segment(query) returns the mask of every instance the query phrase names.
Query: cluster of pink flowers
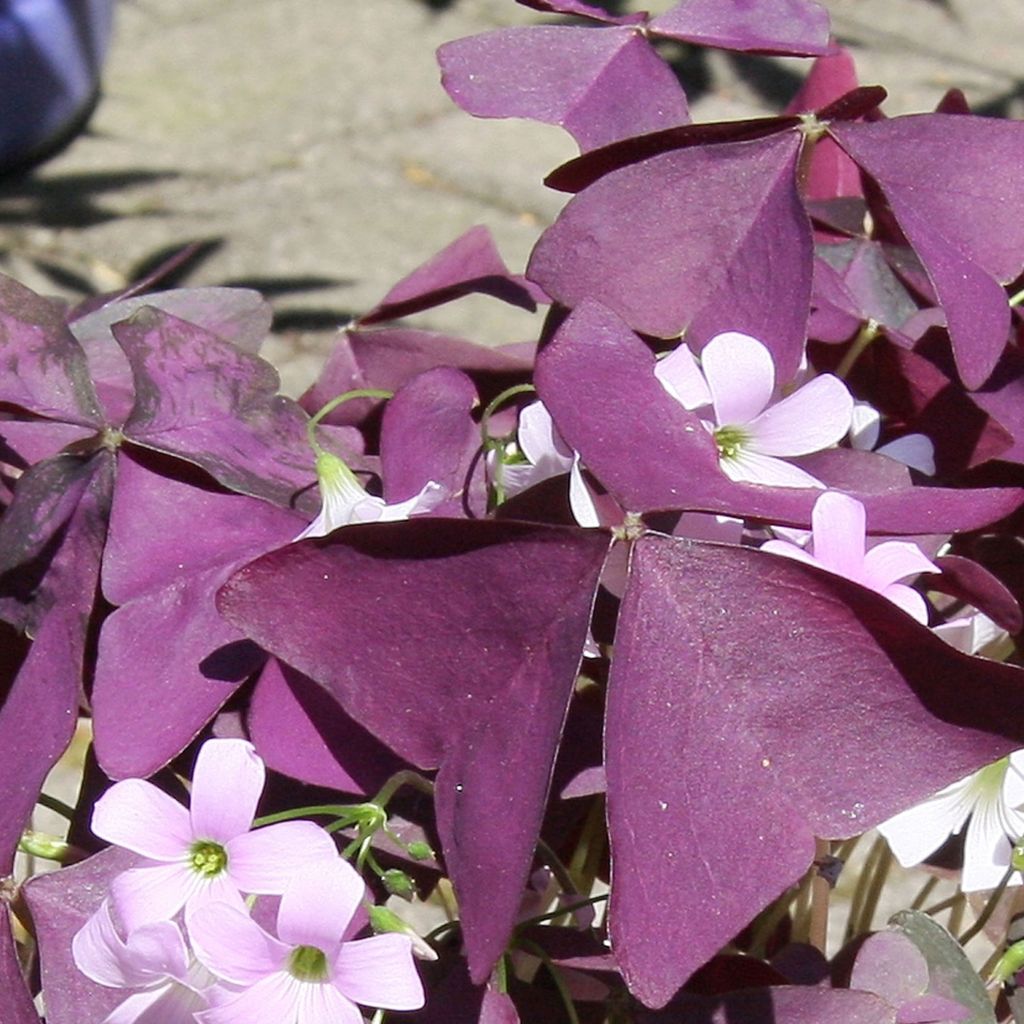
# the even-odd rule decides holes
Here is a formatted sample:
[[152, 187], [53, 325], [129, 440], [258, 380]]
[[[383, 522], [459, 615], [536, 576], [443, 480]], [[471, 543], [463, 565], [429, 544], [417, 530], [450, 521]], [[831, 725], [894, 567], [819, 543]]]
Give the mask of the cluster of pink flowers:
[[[92, 827], [97, 836], [142, 856], [143, 863], [114, 877], [108, 897], [72, 940], [77, 968], [99, 985], [133, 990], [102, 1024], [262, 1024], [362, 1024], [361, 1005], [400, 1010], [418, 1009], [425, 1001], [408, 937], [394, 933], [354, 939], [366, 922], [366, 887], [357, 872], [341, 858], [329, 833], [310, 821], [289, 821], [251, 829], [265, 779], [265, 766], [248, 741], [215, 738], [202, 745], [195, 767], [189, 810], [149, 782], [132, 778], [115, 784], [96, 804]], [[279, 897], [274, 932], [268, 931], [249, 914], [258, 897]]]

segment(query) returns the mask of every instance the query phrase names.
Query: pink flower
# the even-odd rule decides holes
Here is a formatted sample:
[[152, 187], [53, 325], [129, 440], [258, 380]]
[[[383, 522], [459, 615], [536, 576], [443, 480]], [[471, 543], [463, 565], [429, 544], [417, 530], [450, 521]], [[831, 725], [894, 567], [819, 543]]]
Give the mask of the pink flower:
[[905, 577], [939, 570], [914, 543], [906, 541], [885, 541], [865, 551], [866, 537], [866, 520], [864, 506], [854, 498], [836, 491], [826, 491], [817, 500], [812, 512], [812, 553], [787, 541], [775, 540], [762, 544], [762, 550], [792, 558], [821, 568], [880, 593], [923, 624], [928, 623], [928, 607], [923, 597], [909, 586], [896, 582]]
[[321, 512], [294, 540], [324, 536], [343, 526], [364, 523], [400, 521], [433, 510], [445, 497], [444, 488], [432, 481], [428, 482], [417, 495], [402, 502], [388, 505], [382, 498], [369, 494], [346, 464], [339, 458], [327, 452], [321, 452], [316, 459], [316, 467], [322, 499]]
[[844, 383], [832, 374], [818, 375], [788, 396], [775, 403], [775, 367], [769, 350], [758, 340], [738, 332], [728, 332], [715, 336], [701, 352], [700, 363], [684, 343], [656, 365], [655, 373], [664, 388], [686, 408], [694, 411], [710, 405], [713, 419], [702, 420], [717, 442], [721, 468], [731, 479], [774, 486], [823, 487], [820, 481], [782, 459], [813, 453], [836, 444], [850, 429], [853, 401]]
[[181, 932], [175, 922], [163, 921], [143, 926], [128, 935], [127, 942], [119, 936], [114, 926], [108, 902], [104, 902], [72, 939], [72, 955], [77, 968], [91, 980], [106, 987], [136, 989], [99, 1024], [132, 1024], [194, 1020], [192, 1014], [208, 1005], [201, 992], [216, 980], [200, 965], [191, 959]]
[[365, 896], [365, 886], [355, 870], [338, 857], [332, 863], [297, 876], [282, 897], [277, 916], [277, 936], [269, 934], [236, 905], [210, 903], [194, 913], [188, 929], [197, 958], [216, 976], [242, 989], [236, 994], [219, 994], [213, 1007], [195, 1014], [201, 1024], [362, 1024], [363, 1018], [356, 1004], [408, 1011], [424, 1005], [423, 989], [413, 962], [411, 942], [405, 935], [386, 934], [350, 941], [351, 923]]
[[235, 739], [211, 739], [201, 747], [194, 770], [190, 811], [148, 781], [129, 779], [115, 784], [95, 805], [91, 830], [102, 839], [140, 854], [154, 863], [123, 872], [112, 881], [111, 890], [117, 913], [129, 933], [146, 924], [168, 920], [184, 907], [187, 920], [196, 907], [212, 899], [242, 907], [240, 893], [281, 894], [297, 870], [338, 857], [334, 842], [323, 829], [309, 821], [284, 822], [249, 832], [265, 780], [265, 766], [250, 743]]

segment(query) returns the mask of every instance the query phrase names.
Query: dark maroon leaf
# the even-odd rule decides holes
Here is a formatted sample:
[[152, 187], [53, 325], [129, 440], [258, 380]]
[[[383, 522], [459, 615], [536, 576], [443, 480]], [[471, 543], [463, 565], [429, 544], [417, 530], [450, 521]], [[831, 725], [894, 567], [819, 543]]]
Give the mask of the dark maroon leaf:
[[87, 488], [96, 468], [94, 460], [73, 455], [58, 455], [28, 468], [18, 479], [13, 499], [0, 518], [0, 575], [34, 559], [71, 516]]
[[628, 27], [597, 29], [589, 27], [529, 26], [502, 29], [446, 43], [438, 50], [443, 85], [455, 102], [470, 113], [482, 117], [520, 117], [563, 126], [576, 140], [582, 150], [591, 150], [616, 141], [688, 122], [687, 100], [674, 74], [643, 35]]
[[[350, 330], [341, 334], [316, 383], [302, 396], [301, 404], [311, 415], [336, 396], [357, 388], [377, 388], [394, 391], [421, 373], [437, 367], [451, 367], [461, 369], [480, 382], [498, 382], [498, 390], [523, 380], [533, 366], [532, 351], [512, 351], [481, 346], [461, 338], [413, 328], [384, 328], [367, 330]], [[354, 424], [361, 422], [378, 402], [370, 399], [355, 399], [341, 405], [326, 418], [329, 423]]]
[[1013, 594], [993, 575], [980, 564], [969, 559], [954, 555], [945, 555], [934, 559], [942, 574], [929, 580], [929, 588], [957, 597], [974, 605], [995, 621], [997, 625], [1012, 634], [1018, 633], [1024, 626], [1021, 608]]
[[497, 250], [489, 229], [481, 224], [470, 229], [393, 287], [377, 306], [358, 319], [363, 326], [411, 315], [471, 293], [485, 293], [533, 312], [538, 301], [546, 301], [537, 288], [519, 275], [511, 274]]
[[849, 988], [876, 993], [898, 1011], [905, 1003], [920, 997], [926, 991], [929, 981], [928, 963], [916, 946], [908, 937], [897, 931], [883, 931], [868, 936], [859, 948], [851, 973]]
[[[846, 49], [838, 48], [834, 54], [818, 58], [814, 63], [800, 90], [786, 108], [786, 113], [800, 113], [818, 110], [844, 96], [859, 86], [853, 59]], [[862, 196], [860, 173], [855, 163], [826, 135], [815, 141], [804, 185], [804, 194], [810, 199], [830, 199], [840, 196]]]
[[555, 754], [586, 634], [593, 596], [609, 540], [605, 533], [487, 521], [426, 519], [345, 529], [320, 542], [301, 542], [254, 561], [235, 575], [220, 592], [219, 605], [225, 616], [263, 647], [326, 687], [348, 713], [404, 758], [423, 768], [439, 767], [435, 795], [436, 816], [447, 866], [457, 891], [473, 979], [482, 983], [504, 948], [513, 925], [535, 845]]
[[375, 792], [402, 764], [395, 756], [348, 716], [325, 688], [271, 657], [261, 672], [250, 700], [246, 722], [252, 742], [269, 767], [304, 782], [347, 792], [363, 794]]
[[266, 502], [201, 487], [160, 475], [122, 455], [103, 564], [103, 594], [118, 607], [105, 621], [100, 637], [92, 701], [95, 750], [99, 763], [110, 778], [148, 777], [184, 749], [248, 675], [258, 667], [262, 656], [236, 629], [222, 620], [214, 605], [214, 593], [236, 568], [259, 554], [289, 542], [304, 528], [305, 520]]
[[298, 503], [315, 509], [315, 495], [302, 494], [314, 483], [313, 455], [306, 438], [306, 418], [298, 404], [276, 393], [280, 380], [271, 365], [205, 330], [152, 307], [142, 307], [129, 320], [113, 326], [114, 335], [128, 357], [135, 380], [135, 405], [123, 431], [135, 443], [182, 458], [201, 466], [228, 489], [268, 500], [286, 508]]
[[642, 23], [647, 17], [647, 12], [641, 12], [619, 15], [612, 15], [607, 10], [579, 0], [517, 0], [521, 5], [540, 11], [578, 16], [609, 24], [625, 25]]
[[839, 838], [857, 834], [1019, 746], [1024, 698], [1021, 669], [960, 654], [877, 594], [811, 567], [746, 548], [703, 544], [648, 534], [634, 546], [630, 578], [620, 617], [607, 707], [606, 762], [613, 868], [611, 926], [614, 953], [633, 992], [651, 1007], [663, 1005], [688, 975], [732, 937], [756, 912], [801, 877], [814, 857], [814, 837]]
[[[0, 902], [0, 996], [3, 1000], [4, 1024], [39, 1024], [39, 1018], [23, 976], [8, 914], [4, 904]], [[52, 1024], [60, 1024], [55, 1018]]]
[[137, 864], [139, 856], [119, 848], [109, 848], [80, 863], [53, 873], [38, 875], [25, 885], [24, 893], [32, 915], [39, 945], [42, 979], [45, 992], [47, 1024], [81, 1024], [85, 1021], [101, 1021], [130, 995], [132, 990], [108, 988], [94, 983], [77, 969], [73, 959], [71, 946], [72, 938], [108, 894], [110, 882], [116, 874]]
[[801, 120], [795, 116], [773, 116], [754, 119], [688, 124], [614, 142], [573, 159], [555, 169], [545, 180], [546, 185], [555, 190], [575, 193], [582, 191], [607, 174], [653, 157], [681, 149], [725, 143], [754, 140], [780, 133], [798, 126]]
[[861, 321], [874, 320], [880, 325], [900, 328], [918, 311], [918, 307], [903, 284], [893, 272], [880, 247], [866, 238], [834, 244], [818, 245], [816, 255], [833, 267], [839, 274], [844, 285], [854, 300], [854, 312]]
[[673, 8], [648, 23], [651, 34], [724, 49], [773, 54], [789, 54], [815, 56], [829, 54], [832, 49], [829, 39], [829, 16], [824, 7], [809, 0], [681, 0]]
[[98, 465], [65, 529], [63, 539], [47, 573], [33, 642], [0, 710], [0, 746], [9, 765], [0, 777], [0, 876], [10, 874], [18, 841], [30, 817], [46, 775], [69, 744], [77, 722], [80, 686], [84, 667], [86, 635], [96, 589], [111, 485], [110, 462]]
[[1015, 280], [1024, 265], [1024, 190], [1017, 170], [1024, 159], [1024, 126], [1017, 123], [963, 115], [921, 114], [868, 124], [834, 124], [828, 129], [841, 146], [879, 184], [901, 228], [922, 261], [947, 318], [958, 368], [967, 387], [977, 388], [988, 378], [1007, 342], [1009, 331], [1009, 307], [1000, 283]]
[[822, 121], [834, 121], [855, 120], [874, 114], [871, 120], [877, 120], [881, 115], [877, 108], [887, 97], [887, 92], [882, 86], [859, 86], [840, 96], [817, 111], [817, 117]]
[[470, 414], [477, 401], [476, 390], [471, 380], [459, 370], [438, 367], [419, 375], [403, 387], [387, 405], [382, 422], [380, 445], [384, 496], [388, 503], [397, 503], [415, 497], [430, 480], [442, 486], [446, 495], [444, 503], [433, 511], [437, 515], [460, 516], [466, 502], [473, 508], [486, 509], [486, 495], [479, 477], [473, 495], [465, 495], [481, 446], [480, 429]]
[[[820, 492], [811, 489], [775, 488], [732, 482], [719, 469], [716, 445], [697, 417], [669, 396], [654, 376], [654, 356], [614, 313], [594, 302], [586, 302], [569, 316], [537, 358], [536, 381], [539, 395], [551, 413], [563, 438], [622, 507], [635, 512], [679, 508], [766, 519], [771, 522], [808, 525], [811, 506]], [[1020, 505], [1023, 495], [1014, 487], [961, 490], [933, 487], [915, 487], [879, 494], [851, 491], [868, 509], [869, 532], [884, 534], [920, 534], [974, 529], [1007, 515]]]
[[672, 1008], [664, 1012], [639, 1013], [634, 1018], [636, 1024], [729, 1024], [862, 1024], [896, 1024], [895, 1012], [884, 1001], [870, 993], [800, 986], [786, 987], [753, 988], [716, 997], [683, 996], [673, 1001]]
[[520, 1024], [520, 1018], [510, 997], [506, 994], [487, 988], [484, 993], [480, 1011], [479, 1024]]
[[1013, 462], [1024, 463], [1024, 359], [1018, 351], [1008, 351], [992, 376], [982, 389], [971, 394], [970, 399], [1003, 428], [1013, 440], [1010, 444], [995, 452], [995, 457]]
[[688, 336], [698, 347], [720, 330], [740, 330], [759, 338], [773, 351], [780, 381], [789, 380], [798, 368], [803, 351], [811, 283], [812, 249], [810, 226], [795, 190], [795, 168], [800, 149], [800, 137], [791, 133], [753, 141], [674, 151], [608, 174], [572, 200], [535, 246], [527, 272], [556, 300], [571, 307], [588, 298], [597, 298], [638, 331], [669, 338], [689, 329]]
[[97, 398], [91, 383], [84, 354], [65, 323], [62, 306], [53, 300], [43, 298], [11, 279], [0, 274], [0, 402], [10, 403], [37, 415], [87, 426], [101, 425], [101, 414]]

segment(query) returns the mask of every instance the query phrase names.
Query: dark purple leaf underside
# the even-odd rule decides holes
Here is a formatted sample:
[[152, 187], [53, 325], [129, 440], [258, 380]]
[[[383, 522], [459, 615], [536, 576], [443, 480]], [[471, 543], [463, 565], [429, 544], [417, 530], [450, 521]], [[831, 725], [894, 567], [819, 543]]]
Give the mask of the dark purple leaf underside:
[[[477, 401], [476, 390], [471, 380], [459, 370], [439, 368], [423, 373], [404, 386], [387, 405], [382, 422], [380, 447], [384, 494], [389, 503], [401, 502], [418, 494], [429, 480], [440, 484], [446, 491], [445, 503], [433, 511], [438, 515], [460, 516], [464, 506], [464, 491], [470, 483], [473, 466], [481, 446], [480, 430], [470, 414]], [[470, 507], [486, 509], [486, 496], [478, 479], [477, 493], [470, 496]]]
[[35, 558], [71, 516], [82, 497], [96, 469], [92, 459], [71, 455], [58, 455], [31, 466], [18, 478], [13, 499], [0, 520], [0, 575]]
[[0, 711], [0, 746], [10, 765], [0, 778], [0, 875], [10, 874], [22, 829], [26, 827], [46, 775], [71, 741], [76, 724], [85, 654], [86, 632], [95, 596], [107, 519], [112, 467], [109, 463], [98, 466], [68, 523], [61, 544], [50, 565], [44, 583], [43, 608], [32, 644]]
[[[804, 185], [804, 193], [807, 198], [825, 200], [843, 196], [862, 196], [860, 172], [856, 164], [826, 135], [815, 141]], [[814, 112], [859, 86], [853, 59], [849, 52], [840, 48], [833, 55], [817, 58], [799, 92], [786, 107], [786, 113]]]
[[903, 284], [893, 272], [880, 247], [870, 240], [860, 239], [835, 244], [819, 245], [816, 250], [817, 256], [831, 265], [839, 274], [854, 302], [853, 312], [863, 321], [874, 319], [878, 324], [900, 328], [918, 311], [918, 307]]
[[613, 865], [611, 924], [614, 951], [630, 987], [647, 1005], [663, 1005], [688, 976], [723, 945], [760, 909], [801, 876], [814, 858], [814, 837], [841, 838], [859, 833], [1017, 747], [1024, 736], [1022, 670], [958, 653], [879, 595], [814, 568], [754, 550], [647, 535], [634, 547], [629, 584], [620, 616], [607, 710], [606, 764]]
[[238, 572], [221, 591], [219, 605], [225, 616], [266, 649], [325, 686], [355, 719], [405, 758], [426, 769], [440, 766], [434, 800], [446, 863], [458, 893], [472, 976], [482, 983], [503, 950], [515, 918], [537, 836], [554, 757], [588, 625], [593, 594], [609, 540], [604, 533], [481, 521], [423, 519], [402, 523], [347, 528], [320, 542], [303, 542], [261, 558]]
[[498, 252], [489, 229], [482, 225], [477, 225], [466, 232], [394, 286], [377, 306], [358, 319], [362, 326], [411, 315], [465, 295], [477, 292], [489, 294], [530, 311], [535, 310], [539, 293], [520, 276], [511, 274]]
[[1018, 170], [1024, 161], [1024, 126], [1012, 122], [953, 114], [921, 114], [870, 124], [833, 124], [829, 130], [843, 148], [880, 185], [901, 228], [924, 264], [948, 321], [957, 366], [966, 385], [974, 389], [985, 382], [1006, 345], [1009, 332], [1009, 308], [1000, 283], [1014, 280], [1024, 265], [1024, 190]]
[[78, 970], [72, 956], [71, 939], [108, 894], [110, 882], [115, 875], [139, 863], [138, 856], [118, 848], [110, 848], [80, 863], [53, 873], [38, 875], [25, 884], [25, 896], [32, 913], [38, 939], [43, 984], [46, 994], [46, 1024], [81, 1024], [86, 1021], [102, 1021], [135, 990], [107, 988], [94, 983]]
[[662, 1013], [639, 1013], [634, 1017], [636, 1024], [719, 1024], [844, 1024], [896, 1024], [895, 1010], [872, 993], [805, 986], [755, 988], [727, 993], [717, 997], [683, 996], [674, 1001], [670, 1009]]
[[[586, 302], [567, 319], [537, 358], [536, 381], [539, 395], [551, 413], [563, 438], [626, 510], [639, 511], [674, 508], [762, 518], [772, 522], [806, 526], [819, 490], [769, 487], [731, 482], [719, 469], [716, 445], [697, 417], [668, 395], [654, 376], [655, 357], [615, 314], [594, 302]], [[867, 506], [869, 531], [884, 534], [912, 534], [948, 532], [977, 528], [1007, 515], [1019, 506], [1024, 495], [1013, 487], [966, 490], [916, 487], [882, 494], [850, 492]]]
[[613, 15], [603, 8], [577, 0], [516, 0], [522, 5], [539, 11], [578, 16], [608, 24], [626, 25], [642, 23], [647, 17], [646, 12], [641, 12], [619, 15]]
[[[270, 364], [239, 349], [208, 331], [149, 306], [137, 311], [130, 320], [113, 326], [113, 333], [130, 360], [135, 381], [136, 403], [123, 431], [133, 442], [186, 459], [200, 466], [229, 489], [290, 507], [298, 494], [314, 483], [313, 455], [306, 439], [304, 414], [297, 404], [277, 393], [279, 378]], [[315, 499], [308, 495], [305, 500], [315, 507]]]
[[63, 309], [59, 303], [43, 298], [11, 279], [0, 275], [0, 402], [12, 404], [37, 415], [87, 426], [98, 426], [101, 422], [101, 411], [89, 376], [85, 355], [63, 320]]
[[764, 53], [815, 56], [827, 54], [832, 50], [829, 40], [829, 16], [824, 7], [809, 0], [682, 0], [674, 7], [648, 23], [651, 34], [724, 49]]
[[952, 595], [968, 602], [987, 614], [1000, 627], [1012, 634], [1020, 632], [1024, 625], [1021, 608], [1013, 594], [994, 576], [980, 564], [969, 559], [954, 555], [945, 555], [934, 560], [943, 572], [929, 583], [933, 589]]
[[105, 621], [100, 637], [93, 697], [94, 736], [97, 758], [109, 777], [150, 776], [184, 748], [260, 662], [259, 651], [217, 613], [213, 598], [222, 583], [239, 565], [296, 537], [305, 521], [266, 502], [192, 486], [151, 472], [127, 457], [121, 458], [103, 567], [103, 592], [118, 607]]
[[795, 167], [800, 148], [800, 136], [791, 132], [750, 142], [726, 143], [666, 153], [610, 173], [570, 201], [553, 226], [540, 237], [527, 271], [556, 300], [571, 307], [588, 298], [598, 299], [638, 331], [671, 338], [692, 327], [698, 347], [717, 331], [740, 330], [760, 338], [774, 354], [780, 382], [789, 380], [799, 366], [805, 335], [811, 284], [812, 246], [810, 227], [795, 188]]
[[304, 782], [351, 793], [366, 794], [374, 792], [402, 765], [399, 759], [350, 718], [323, 687], [271, 657], [261, 673], [250, 700], [246, 723], [251, 740], [269, 767]]
[[469, 113], [483, 117], [519, 117], [560, 125], [576, 139], [582, 150], [590, 150], [618, 140], [685, 123], [689, 120], [686, 98], [674, 74], [642, 35], [628, 27], [597, 30], [588, 27], [531, 26], [502, 29], [444, 44], [437, 53], [443, 72], [442, 83], [454, 101]]
[[12, 925], [6, 907], [0, 903], [0, 997], [3, 1001], [4, 1024], [39, 1024], [40, 1019], [34, 1007], [32, 999], [24, 979], [12, 931]]
[[510, 997], [506, 994], [488, 988], [484, 993], [480, 1011], [479, 1024], [520, 1024], [520, 1018]]
[[998, 457], [1007, 461], [1024, 463], [1024, 360], [1017, 351], [1010, 350], [983, 389], [970, 395], [973, 402], [1005, 429], [1011, 443], [998, 453]]
[[859, 949], [851, 971], [849, 985], [851, 989], [873, 992], [898, 1009], [905, 1003], [920, 997], [927, 989], [929, 978], [928, 964], [914, 943], [900, 932], [883, 931], [868, 936]]

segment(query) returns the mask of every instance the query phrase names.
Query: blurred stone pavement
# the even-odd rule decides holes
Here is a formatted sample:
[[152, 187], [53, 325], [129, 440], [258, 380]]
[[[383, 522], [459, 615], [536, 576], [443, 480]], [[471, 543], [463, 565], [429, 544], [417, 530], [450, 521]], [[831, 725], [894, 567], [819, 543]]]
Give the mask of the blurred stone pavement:
[[[553, 20], [504, 0], [123, 0], [101, 102], [87, 135], [27, 178], [0, 180], [0, 268], [40, 290], [72, 295], [118, 287], [189, 241], [208, 243], [178, 284], [248, 284], [263, 289], [276, 308], [275, 334], [265, 351], [282, 371], [285, 390], [296, 395], [311, 380], [337, 326], [374, 303], [396, 280], [475, 223], [488, 224], [511, 267], [520, 270], [539, 231], [558, 212], [564, 196], [544, 190], [542, 177], [576, 150], [561, 129], [526, 122], [476, 120], [456, 109], [441, 88], [433, 51], [442, 42], [499, 26]], [[980, 111], [1021, 116], [1024, 87], [1024, 0], [826, 0], [838, 38], [854, 50], [864, 83], [882, 82], [890, 89], [889, 113], [929, 109], [949, 86], [960, 86]], [[740, 117], [777, 110], [796, 89], [807, 62], [689, 52], [680, 59], [696, 118]], [[536, 319], [491, 300], [471, 299], [421, 316], [418, 322], [494, 344], [534, 336]], [[672, 0], [649, 0], [647, 9], [665, 10]]]

